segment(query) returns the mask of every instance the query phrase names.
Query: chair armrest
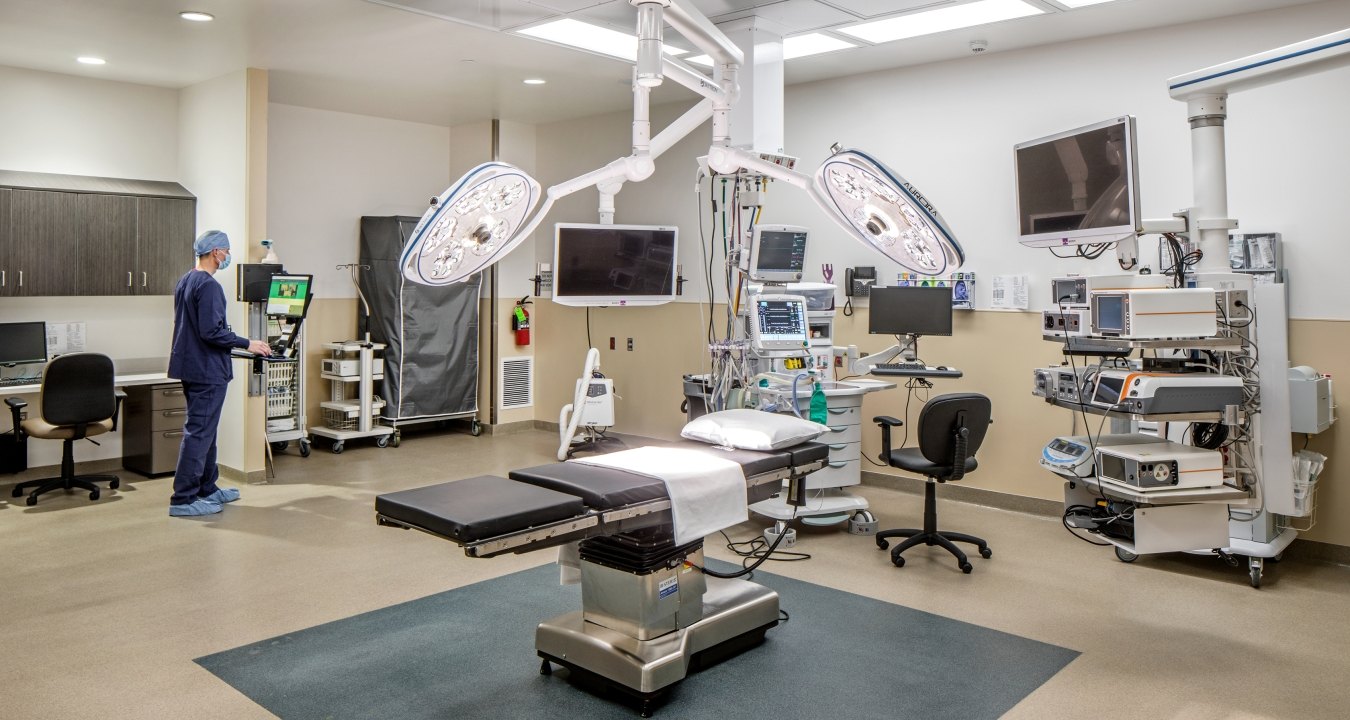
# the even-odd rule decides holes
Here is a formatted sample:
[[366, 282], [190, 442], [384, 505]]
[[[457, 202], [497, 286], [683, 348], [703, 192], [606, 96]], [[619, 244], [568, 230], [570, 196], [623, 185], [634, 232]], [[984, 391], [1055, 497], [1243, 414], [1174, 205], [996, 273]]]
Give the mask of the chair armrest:
[[16, 438], [21, 437], [22, 431], [20, 424], [21, 422], [21, 410], [29, 405], [26, 401], [18, 397], [5, 398], [5, 403], [10, 409], [12, 417], [12, 430]]
[[114, 389], [115, 399], [115, 408], [112, 417], [112, 430], [116, 431], [118, 427], [118, 420], [120, 413], [120, 409], [127, 395], [122, 389]]
[[904, 425], [902, 420], [889, 416], [875, 416], [872, 420], [880, 426], [882, 434], [882, 450], [879, 456], [880, 460], [888, 465], [891, 449], [891, 428]]

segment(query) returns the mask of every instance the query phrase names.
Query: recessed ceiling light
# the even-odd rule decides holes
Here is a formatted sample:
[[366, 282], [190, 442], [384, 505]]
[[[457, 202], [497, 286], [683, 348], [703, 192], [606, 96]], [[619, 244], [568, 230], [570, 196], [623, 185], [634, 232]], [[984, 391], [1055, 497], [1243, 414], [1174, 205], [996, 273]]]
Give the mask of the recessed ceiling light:
[[547, 80], [540, 78], [528, 78], [523, 80], [523, 83], [527, 85], [542, 85], [546, 84]]
[[80, 63], [90, 65], [102, 65], [106, 64], [106, 60], [97, 57], [89, 56], [81, 56], [76, 59]]
[[801, 35], [783, 38], [783, 51], [785, 60], [855, 47], [855, 45], [844, 40], [820, 33], [810, 33]]
[[213, 20], [214, 16], [209, 13], [197, 11], [184, 11], [179, 13], [180, 18], [190, 21], [197, 22], [208, 22]]
[[[637, 36], [567, 18], [519, 30], [520, 34], [560, 44], [583, 49], [633, 62], [637, 60]], [[678, 48], [664, 47], [665, 54], [676, 55], [685, 54], [687, 51]]]
[[836, 31], [873, 43], [882, 43], [962, 28], [986, 24], [1043, 13], [1044, 11], [1021, 0], [981, 0], [972, 3], [907, 14], [835, 29]]
[[1072, 9], [1113, 1], [1114, 0], [1055, 0], [1058, 4], [1063, 5]]

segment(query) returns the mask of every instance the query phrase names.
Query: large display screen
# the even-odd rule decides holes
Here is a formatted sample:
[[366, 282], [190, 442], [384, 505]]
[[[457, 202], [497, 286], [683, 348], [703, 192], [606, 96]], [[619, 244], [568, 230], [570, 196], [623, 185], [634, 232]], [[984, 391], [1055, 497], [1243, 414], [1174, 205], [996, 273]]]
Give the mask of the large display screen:
[[266, 310], [267, 315], [282, 315], [293, 318], [299, 318], [304, 316], [306, 303], [308, 299], [311, 276], [296, 276], [276, 274], [272, 276]]
[[1123, 117], [1015, 146], [1016, 183], [1019, 232], [1022, 243], [1034, 246], [1061, 246], [1115, 241], [1137, 232], [1140, 228], [1133, 117]]
[[583, 305], [604, 305], [655, 304], [672, 300], [675, 294], [677, 246], [677, 231], [675, 227], [659, 226], [557, 224], [555, 233], [554, 270], [554, 301], [562, 304]]

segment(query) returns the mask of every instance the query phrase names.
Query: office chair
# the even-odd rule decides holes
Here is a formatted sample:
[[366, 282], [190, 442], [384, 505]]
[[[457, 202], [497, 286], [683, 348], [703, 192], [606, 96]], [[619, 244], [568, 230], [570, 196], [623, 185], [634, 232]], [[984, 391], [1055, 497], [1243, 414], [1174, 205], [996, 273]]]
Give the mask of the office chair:
[[18, 421], [20, 410], [28, 404], [19, 398], [8, 398], [5, 402], [10, 407], [18, 428], [28, 436], [43, 439], [58, 439], [63, 441], [61, 472], [59, 477], [22, 482], [15, 486], [12, 492], [13, 497], [21, 497], [28, 488], [37, 487], [28, 496], [26, 505], [36, 505], [39, 495], [58, 489], [81, 489], [89, 491], [90, 500], [98, 500], [101, 490], [94, 482], [107, 481], [110, 489], [116, 489], [121, 482], [116, 475], [76, 476], [73, 457], [73, 445], [76, 440], [88, 438], [115, 430], [120, 407], [125, 394], [115, 389], [113, 363], [107, 356], [94, 353], [74, 353], [57, 357], [46, 366], [41, 387], [41, 417]]
[[879, 458], [893, 467], [927, 476], [923, 528], [879, 531], [875, 537], [878, 548], [884, 550], [889, 546], [887, 538], [901, 537], [908, 538], [891, 550], [892, 563], [898, 567], [904, 567], [903, 551], [920, 544], [943, 547], [957, 558], [959, 568], [968, 575], [973, 569], [966, 556], [953, 542], [977, 544], [981, 557], [990, 558], [992, 553], [985, 540], [967, 534], [937, 530], [935, 495], [936, 484], [960, 479], [977, 468], [976, 454], [991, 422], [991, 402], [986, 396], [973, 393], [954, 393], [937, 396], [925, 405], [918, 419], [918, 448], [891, 449], [891, 428], [903, 425], [901, 421], [889, 416], [878, 416], [873, 419], [882, 429], [882, 451]]

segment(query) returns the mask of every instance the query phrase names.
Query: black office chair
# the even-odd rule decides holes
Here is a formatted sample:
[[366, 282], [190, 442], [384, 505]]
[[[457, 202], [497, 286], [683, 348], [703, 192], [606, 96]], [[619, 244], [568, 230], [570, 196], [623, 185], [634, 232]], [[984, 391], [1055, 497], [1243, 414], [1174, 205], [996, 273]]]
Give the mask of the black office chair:
[[81, 489], [89, 491], [90, 500], [98, 500], [101, 488], [93, 482], [109, 482], [109, 489], [116, 489], [121, 482], [116, 475], [76, 476], [73, 457], [73, 445], [76, 440], [97, 436], [114, 430], [124, 394], [114, 388], [114, 370], [112, 360], [104, 355], [93, 353], [75, 353], [57, 357], [46, 366], [41, 389], [41, 417], [19, 421], [20, 412], [28, 403], [18, 398], [8, 398], [5, 402], [10, 407], [16, 426], [29, 436], [42, 439], [59, 439], [63, 441], [61, 472], [59, 477], [23, 482], [15, 486], [12, 493], [13, 497], [21, 497], [28, 488], [37, 487], [28, 496], [26, 505], [36, 505], [39, 495], [58, 489]]
[[981, 556], [988, 559], [992, 554], [985, 540], [967, 534], [937, 530], [935, 498], [935, 484], [961, 479], [978, 466], [975, 457], [991, 421], [991, 401], [985, 396], [973, 393], [954, 393], [937, 396], [926, 404], [918, 419], [918, 448], [891, 449], [891, 428], [902, 425], [901, 421], [889, 416], [878, 416], [873, 419], [882, 429], [882, 451], [879, 458], [893, 467], [927, 476], [923, 528], [880, 531], [875, 536], [877, 546], [884, 551], [889, 545], [886, 538], [903, 537], [908, 538], [891, 550], [893, 565], [903, 567], [905, 561], [901, 554], [907, 549], [920, 544], [943, 547], [957, 558], [960, 569], [968, 575], [973, 569], [966, 556], [953, 542], [963, 542], [977, 545]]

